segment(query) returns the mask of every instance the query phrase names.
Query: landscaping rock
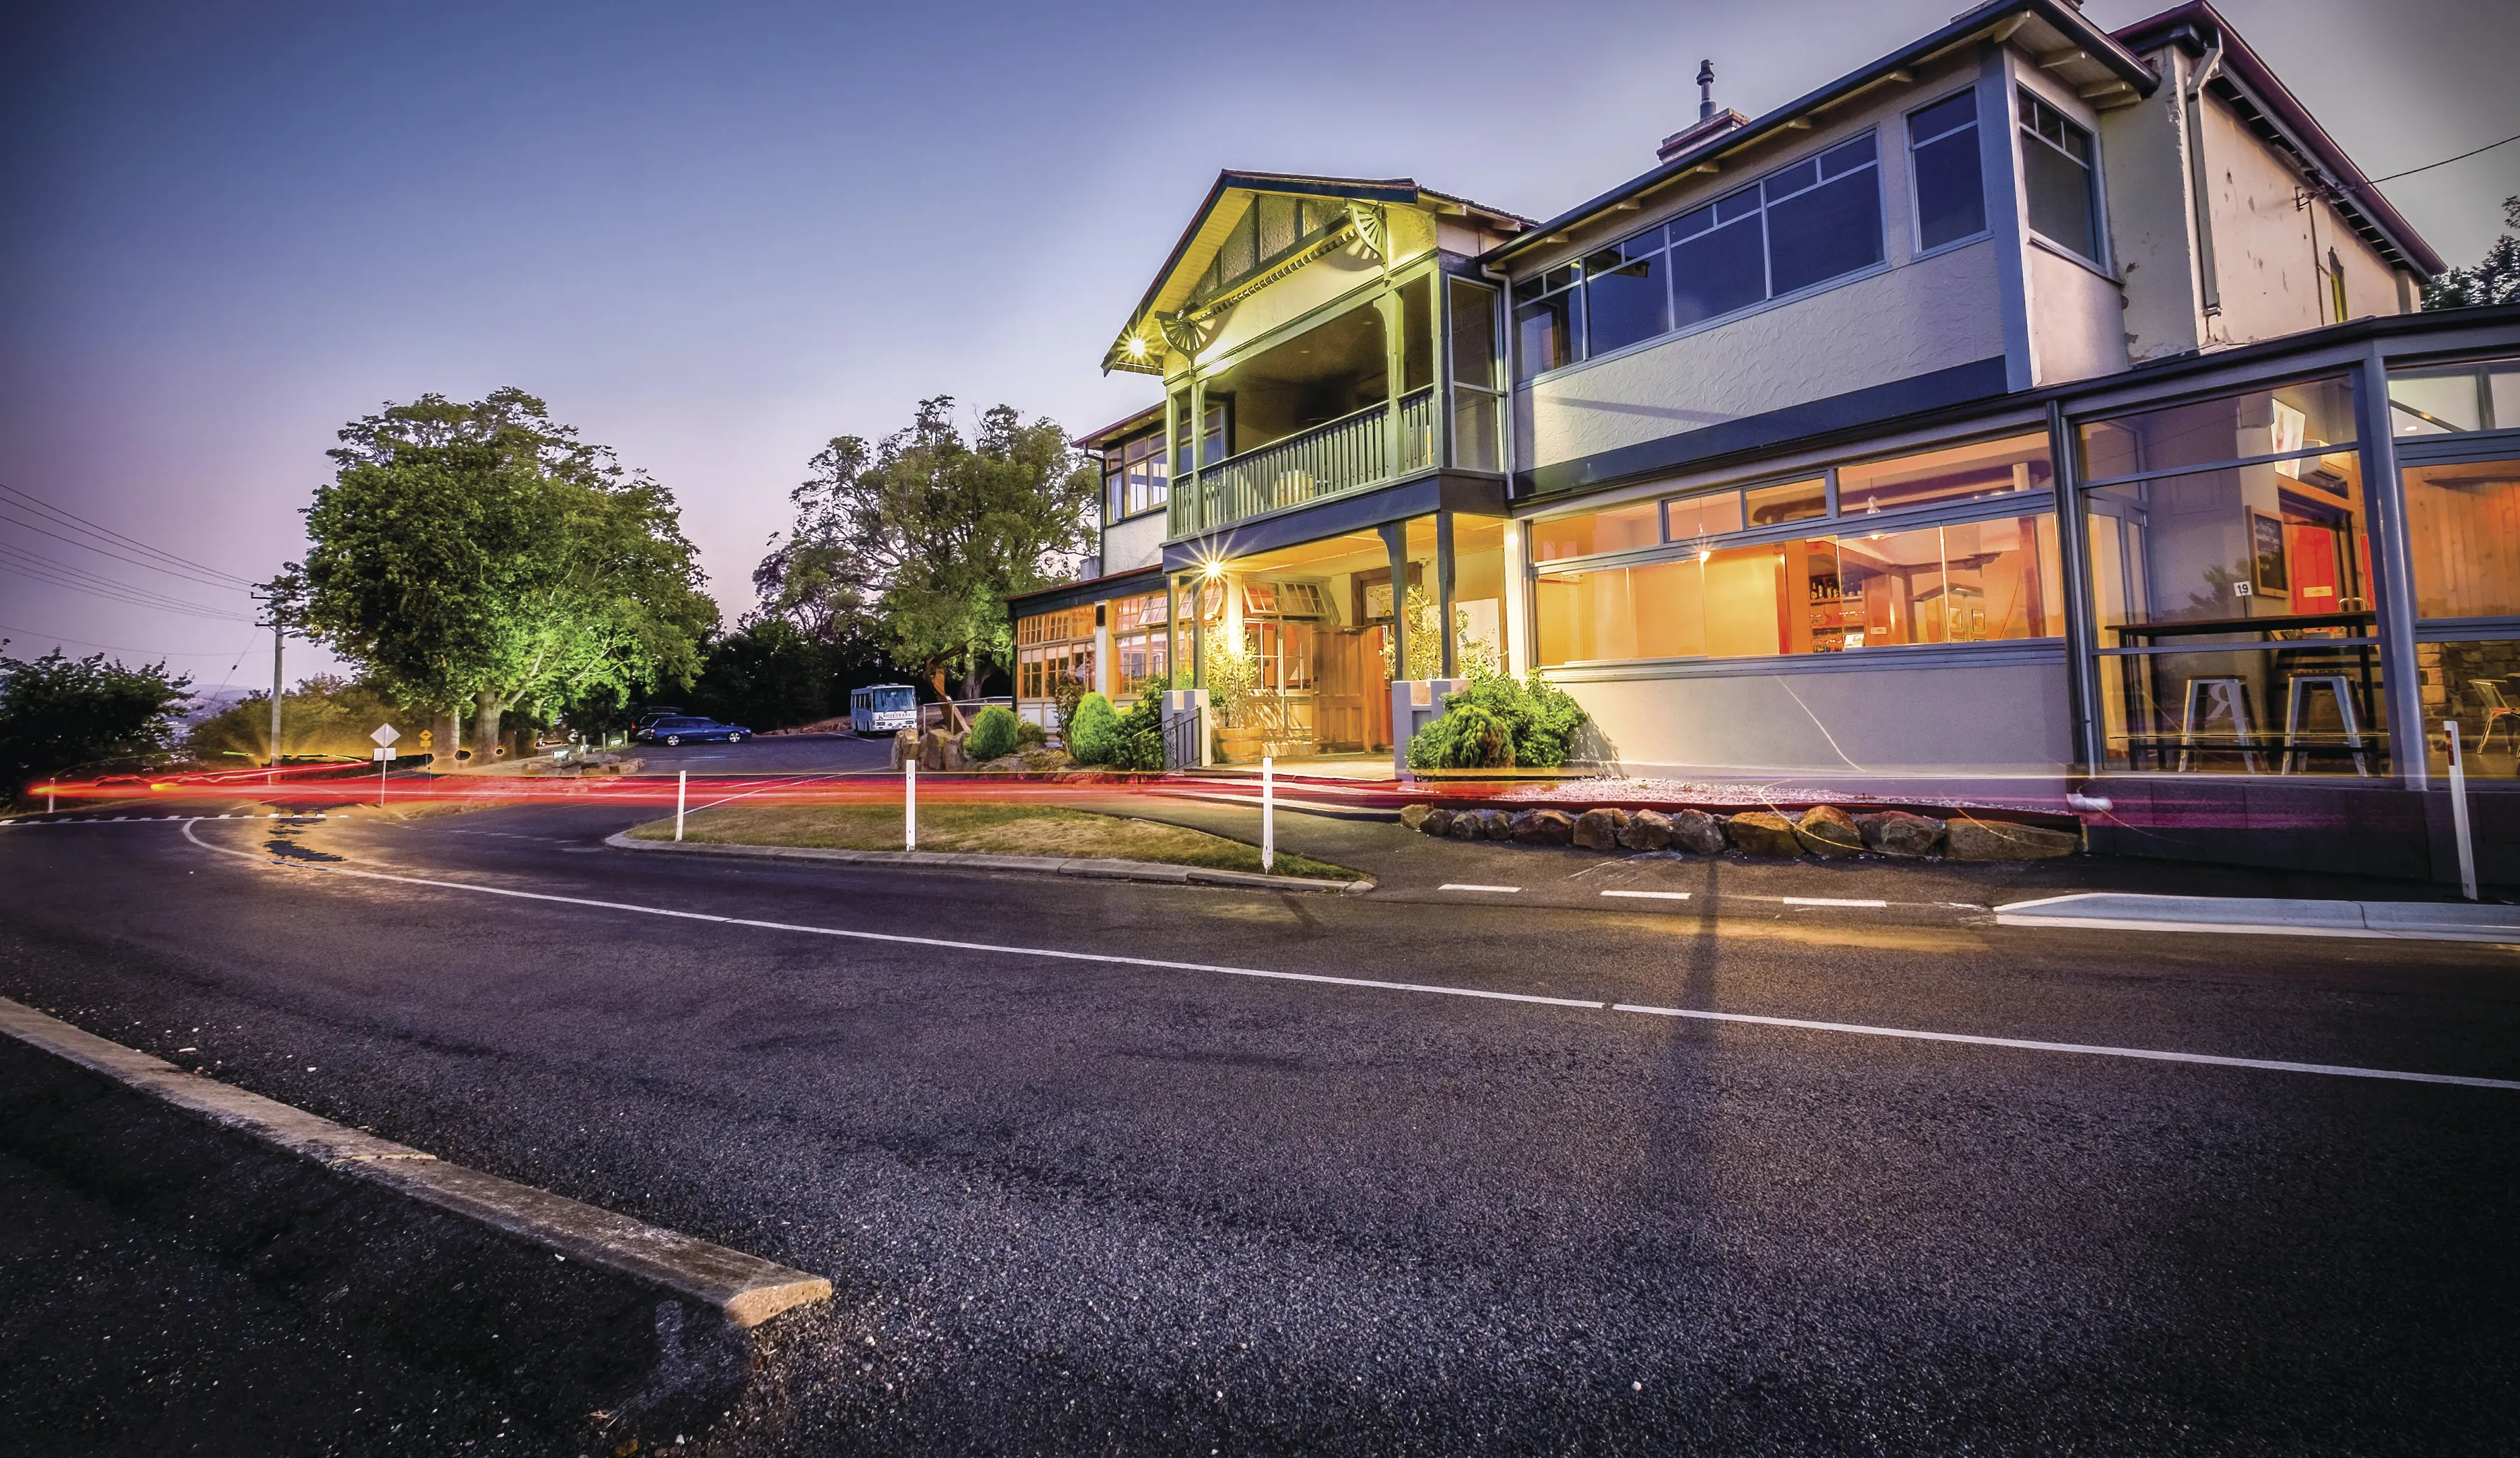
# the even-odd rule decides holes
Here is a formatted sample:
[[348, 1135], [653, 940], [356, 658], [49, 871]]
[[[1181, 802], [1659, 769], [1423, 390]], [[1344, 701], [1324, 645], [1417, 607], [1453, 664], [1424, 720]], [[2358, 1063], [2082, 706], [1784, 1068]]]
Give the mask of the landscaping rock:
[[1943, 846], [1946, 825], [1941, 820], [1905, 812], [1892, 811], [1860, 816], [1855, 818], [1866, 848], [1883, 855], [1920, 859], [1936, 854]]
[[1423, 820], [1432, 813], [1433, 807], [1422, 804], [1414, 804], [1403, 808], [1400, 814], [1400, 822], [1404, 828], [1415, 831], [1419, 829]]
[[1731, 817], [1725, 825], [1732, 847], [1752, 856], [1794, 858], [1803, 852], [1793, 821], [1781, 814], [1761, 811], [1737, 814]]
[[1476, 816], [1483, 838], [1495, 841], [1510, 841], [1513, 837], [1513, 815], [1497, 809], [1484, 809], [1471, 813]]
[[1427, 813], [1419, 817], [1417, 827], [1423, 834], [1440, 838], [1448, 834], [1456, 813], [1443, 807], [1427, 807]]
[[1661, 851], [1671, 846], [1673, 835], [1673, 822], [1670, 817], [1656, 811], [1644, 810], [1630, 816], [1618, 835], [1618, 843], [1623, 849], [1644, 852]]
[[1571, 843], [1575, 819], [1562, 812], [1552, 810], [1523, 812], [1513, 817], [1511, 823], [1511, 837], [1516, 843], [1532, 845], [1562, 846]]
[[891, 742], [889, 754], [889, 770], [898, 774], [907, 763], [918, 758], [921, 752], [921, 736], [916, 729], [904, 729], [895, 731]]
[[1583, 813], [1576, 818], [1572, 831], [1572, 843], [1581, 848], [1614, 854], [1619, 848], [1619, 834], [1630, 818], [1627, 812], [1614, 808], [1596, 808]]
[[1670, 847], [1696, 854], [1708, 856], [1721, 855], [1728, 847], [1724, 818], [1702, 811], [1688, 808], [1670, 817]]
[[1947, 822], [1948, 853], [1954, 861], [1974, 862], [2025, 861], [2072, 856], [2080, 852], [2080, 837], [2068, 832], [2022, 824], [1956, 817]]
[[1860, 828], [1853, 817], [1837, 807], [1826, 805], [1809, 807], [1796, 825], [1796, 838], [1804, 850], [1817, 856], [1832, 858], [1857, 854], [1864, 849]]
[[1470, 810], [1462, 810], [1454, 813], [1451, 823], [1446, 833], [1449, 839], [1463, 841], [1479, 839], [1482, 829], [1478, 812]]

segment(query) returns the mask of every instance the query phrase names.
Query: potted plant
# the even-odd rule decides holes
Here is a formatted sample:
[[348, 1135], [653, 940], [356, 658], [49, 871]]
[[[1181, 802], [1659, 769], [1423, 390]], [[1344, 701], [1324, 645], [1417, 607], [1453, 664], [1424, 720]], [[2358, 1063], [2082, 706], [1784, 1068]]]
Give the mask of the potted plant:
[[1243, 648], [1218, 645], [1208, 651], [1203, 675], [1215, 720], [1216, 757], [1222, 762], [1236, 764], [1257, 763], [1267, 729], [1261, 721], [1257, 659]]

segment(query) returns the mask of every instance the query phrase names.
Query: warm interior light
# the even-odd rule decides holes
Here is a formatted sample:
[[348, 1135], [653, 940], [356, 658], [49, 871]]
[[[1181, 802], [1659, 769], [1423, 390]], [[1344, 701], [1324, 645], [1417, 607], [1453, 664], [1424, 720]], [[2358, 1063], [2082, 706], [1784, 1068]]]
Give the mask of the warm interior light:
[[1147, 352], [1147, 347], [1143, 338], [1133, 337], [1128, 340], [1127, 349], [1132, 358], [1144, 359]]
[[1206, 579], [1212, 581], [1222, 577], [1226, 569], [1223, 560], [1210, 560], [1204, 564], [1203, 573]]

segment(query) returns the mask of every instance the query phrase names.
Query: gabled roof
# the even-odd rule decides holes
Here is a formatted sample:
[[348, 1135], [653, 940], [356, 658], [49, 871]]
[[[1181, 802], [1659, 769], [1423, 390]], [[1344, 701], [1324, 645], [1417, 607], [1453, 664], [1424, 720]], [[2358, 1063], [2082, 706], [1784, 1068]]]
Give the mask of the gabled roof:
[[1996, 0], [1964, 14], [1917, 41], [1737, 127], [1722, 129], [1673, 155], [1656, 167], [1491, 249], [1481, 260], [1494, 265], [1551, 243], [1564, 242], [1565, 231], [1610, 214], [1622, 203], [1688, 175], [1724, 155], [1770, 138], [1816, 111], [1824, 110], [1887, 81], [1904, 80], [1909, 71], [1961, 46], [1988, 39], [2014, 39], [2041, 56], [2045, 68], [2088, 97], [2150, 96], [2160, 82], [2149, 66], [2065, 0]]
[[[1160, 374], [1160, 350], [1147, 332], [1150, 315], [1174, 313], [1190, 300], [1201, 275], [1253, 197], [1274, 195], [1414, 206], [1484, 222], [1490, 232], [1514, 232], [1532, 226], [1528, 218], [1420, 187], [1412, 178], [1362, 179], [1227, 169], [1220, 174], [1103, 359], [1102, 368]], [[1153, 360], [1131, 356], [1126, 345], [1133, 338], [1148, 343]], [[1280, 271], [1265, 266], [1257, 278]]]
[[2446, 263], [2414, 230], [2230, 25], [2204, 0], [2191, 1], [2116, 31], [2116, 38], [2133, 49], [2149, 50], [2176, 43], [2192, 56], [2204, 56], [2220, 41], [2223, 65], [2208, 88], [2232, 108], [2252, 133], [2276, 150], [2286, 153], [2362, 238], [2392, 263], [2430, 276], [2443, 272]]

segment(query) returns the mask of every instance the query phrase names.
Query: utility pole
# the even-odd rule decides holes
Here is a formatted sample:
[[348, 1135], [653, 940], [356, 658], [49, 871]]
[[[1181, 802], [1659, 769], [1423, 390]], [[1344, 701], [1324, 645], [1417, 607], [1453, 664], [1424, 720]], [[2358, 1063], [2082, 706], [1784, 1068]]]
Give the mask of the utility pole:
[[277, 784], [277, 772], [281, 751], [283, 689], [283, 661], [285, 623], [280, 585], [276, 581], [270, 586], [271, 594], [268, 599], [274, 636], [274, 649], [270, 734], [266, 770], [266, 784]]

